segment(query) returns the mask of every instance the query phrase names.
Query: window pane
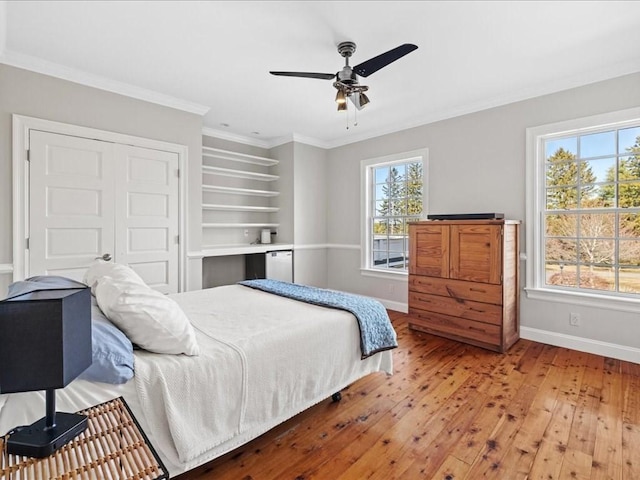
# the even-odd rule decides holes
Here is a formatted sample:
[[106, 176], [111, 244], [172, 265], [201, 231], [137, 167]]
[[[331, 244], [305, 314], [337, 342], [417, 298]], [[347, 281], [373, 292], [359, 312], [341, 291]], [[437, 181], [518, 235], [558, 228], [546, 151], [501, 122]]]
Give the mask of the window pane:
[[580, 137], [580, 154], [581, 158], [585, 158], [608, 155], [612, 155], [616, 153], [616, 133], [614, 129], [612, 131], [597, 133], [586, 135]]
[[570, 137], [561, 139], [547, 140], [545, 143], [545, 158], [548, 159], [558, 154], [559, 150], [563, 152], [570, 155], [577, 155], [577, 137]]
[[610, 268], [602, 268], [584, 265], [579, 268], [578, 285], [581, 288], [597, 290], [610, 291], [615, 291], [615, 271]]
[[623, 213], [619, 215], [619, 235], [621, 238], [628, 237], [636, 238], [640, 238], [640, 214], [629, 214]]
[[577, 241], [574, 239], [564, 239], [550, 238], [552, 239], [547, 239], [545, 247], [545, 257], [546, 263], [577, 263]]
[[400, 179], [404, 180], [406, 177], [406, 167], [405, 163], [400, 165], [394, 165], [391, 170], [395, 170], [397, 175], [397, 178]]
[[640, 240], [620, 240], [619, 244], [620, 246], [620, 257], [619, 262], [621, 266], [640, 266]]
[[618, 185], [619, 208], [629, 208], [640, 207], [640, 182], [625, 182]]
[[578, 174], [578, 167], [576, 162], [562, 162], [558, 163], [552, 163], [547, 165], [546, 172], [547, 186], [564, 186], [568, 185], [571, 186], [577, 184]]
[[618, 181], [633, 180], [640, 179], [640, 150], [637, 156], [633, 156], [621, 157], [618, 169]]
[[589, 181], [584, 181], [581, 183], [615, 182], [616, 157], [612, 157], [608, 158], [593, 160], [582, 162], [584, 173], [580, 180], [591, 180]]
[[375, 238], [376, 238], [381, 235], [382, 235], [386, 236], [388, 232], [388, 223], [386, 219], [374, 219], [373, 229], [374, 237]]
[[623, 129], [619, 130], [618, 136], [619, 138], [619, 153], [623, 153], [630, 152], [635, 146], [636, 150], [640, 145], [640, 142], [638, 137], [640, 137], [640, 127], [633, 127], [631, 128]]
[[386, 216], [390, 211], [389, 201], [387, 200], [379, 200], [375, 202], [376, 205], [375, 212], [374, 212], [376, 216]]
[[577, 287], [577, 268], [575, 265], [553, 264], [546, 264], [546, 285], [559, 285]]
[[635, 294], [640, 293], [640, 267], [620, 267], [618, 274], [619, 278], [619, 291], [623, 293], [633, 293]]
[[606, 214], [586, 213], [579, 216], [580, 226], [580, 236], [585, 237], [598, 237], [613, 238], [615, 235], [615, 219], [616, 217], [614, 213]]
[[564, 210], [575, 209], [577, 205], [577, 187], [560, 187], [556, 188], [547, 188], [547, 210]]
[[375, 199], [382, 199], [387, 198], [386, 193], [387, 192], [383, 189], [383, 185], [385, 184], [379, 184], [375, 186]]
[[389, 260], [388, 264], [389, 268], [400, 269], [404, 269], [405, 267], [404, 252], [389, 252]]
[[598, 208], [610, 208], [615, 207], [615, 185], [586, 185], [580, 188], [580, 204], [579, 208], [583, 209]]
[[389, 167], [378, 167], [374, 169], [375, 184], [379, 184], [384, 183], [386, 182], [389, 175]]
[[579, 257], [581, 262], [591, 265], [595, 264], [602, 265], [611, 265], [614, 263], [615, 253], [615, 240], [605, 240], [598, 238], [581, 238], [579, 242]]
[[373, 263], [375, 267], [383, 268], [387, 268], [388, 266], [388, 261], [387, 252], [385, 251], [377, 251], [375, 250], [371, 253], [373, 253]]
[[577, 237], [577, 215], [573, 214], [564, 214], [550, 215], [545, 215], [546, 221], [546, 236], [567, 237]]

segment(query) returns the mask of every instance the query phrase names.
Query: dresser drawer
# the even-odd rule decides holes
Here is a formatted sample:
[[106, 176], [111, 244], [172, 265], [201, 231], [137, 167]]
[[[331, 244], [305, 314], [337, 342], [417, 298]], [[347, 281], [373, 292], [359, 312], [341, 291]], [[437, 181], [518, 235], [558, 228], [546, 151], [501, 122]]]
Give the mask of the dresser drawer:
[[460, 340], [496, 350], [501, 350], [501, 327], [496, 325], [469, 320], [433, 312], [428, 312], [413, 308], [409, 308], [409, 327], [456, 340]]
[[409, 291], [409, 306], [422, 310], [460, 317], [467, 319], [493, 324], [498, 326], [502, 324], [502, 306], [449, 297]]
[[410, 275], [409, 280], [409, 290], [415, 292], [426, 293], [449, 297], [456, 299], [477, 301], [497, 305], [502, 305], [502, 285], [497, 285], [471, 282], [467, 281], [447, 279], [417, 275]]

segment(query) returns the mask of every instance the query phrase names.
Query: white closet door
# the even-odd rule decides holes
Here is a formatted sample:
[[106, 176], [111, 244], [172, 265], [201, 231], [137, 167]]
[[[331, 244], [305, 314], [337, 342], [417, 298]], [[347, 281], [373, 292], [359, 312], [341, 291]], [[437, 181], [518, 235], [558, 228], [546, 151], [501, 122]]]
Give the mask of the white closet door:
[[179, 199], [178, 154], [168, 152], [32, 130], [30, 134], [29, 211], [29, 234], [28, 275], [60, 275], [81, 280], [87, 267], [98, 257], [109, 254], [115, 262], [129, 265], [153, 288], [163, 293], [176, 293], [179, 288]]
[[70, 277], [81, 281], [86, 268], [95, 258], [107, 253], [114, 255], [114, 189], [113, 144], [87, 139], [32, 130], [30, 134], [29, 229], [29, 242], [28, 271], [30, 275], [46, 274]]
[[163, 293], [174, 293], [178, 291], [179, 246], [178, 242], [179, 194], [179, 160], [177, 154], [168, 152], [124, 145], [115, 144], [115, 154], [117, 167], [115, 175], [116, 247], [115, 257], [119, 263], [127, 263], [153, 288]]

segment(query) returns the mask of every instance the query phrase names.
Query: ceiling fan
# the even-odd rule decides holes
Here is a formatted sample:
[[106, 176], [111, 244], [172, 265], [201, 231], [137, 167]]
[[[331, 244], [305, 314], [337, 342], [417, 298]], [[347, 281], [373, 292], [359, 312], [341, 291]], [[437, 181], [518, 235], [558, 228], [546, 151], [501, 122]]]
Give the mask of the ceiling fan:
[[415, 44], [403, 44], [397, 47], [363, 62], [353, 67], [349, 66], [349, 59], [356, 50], [356, 43], [347, 41], [338, 44], [338, 53], [345, 58], [345, 66], [336, 73], [295, 72], [279, 71], [269, 71], [273, 75], [331, 80], [335, 79], [333, 85], [338, 91], [336, 95], [336, 101], [338, 105], [338, 111], [347, 109], [347, 97], [360, 109], [370, 102], [365, 93], [369, 87], [359, 84], [358, 76], [367, 77], [418, 48]]

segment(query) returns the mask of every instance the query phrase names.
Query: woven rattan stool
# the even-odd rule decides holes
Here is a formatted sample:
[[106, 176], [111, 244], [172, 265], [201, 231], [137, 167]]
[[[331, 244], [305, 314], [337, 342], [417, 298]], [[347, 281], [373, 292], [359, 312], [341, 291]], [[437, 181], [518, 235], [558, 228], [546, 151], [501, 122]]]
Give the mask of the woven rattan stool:
[[168, 479], [169, 475], [123, 398], [119, 397], [115, 399], [79, 412], [85, 414], [89, 417], [87, 430], [49, 457], [39, 459], [6, 454], [4, 439], [0, 437], [0, 480], [61, 480], [65, 479], [102, 480], [153, 480]]

